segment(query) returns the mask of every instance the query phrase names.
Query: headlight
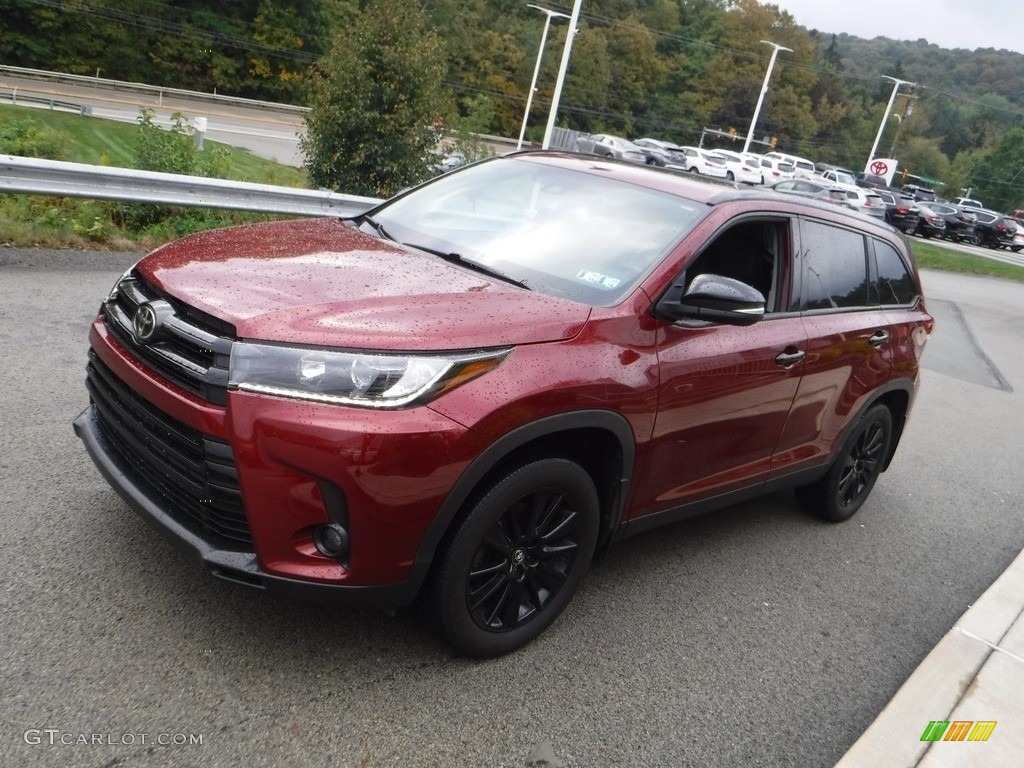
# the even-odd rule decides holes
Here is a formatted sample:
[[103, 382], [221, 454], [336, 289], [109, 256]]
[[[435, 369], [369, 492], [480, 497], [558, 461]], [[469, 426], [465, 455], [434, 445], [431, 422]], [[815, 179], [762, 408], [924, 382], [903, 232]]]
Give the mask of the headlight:
[[503, 361], [509, 350], [446, 354], [429, 356], [380, 354], [290, 347], [277, 345], [236, 342], [231, 351], [229, 388], [321, 402], [381, 408], [401, 407], [425, 401], [493, 369]]
[[131, 277], [137, 263], [127, 269], [116, 281], [108, 294], [107, 301], [112, 301], [116, 299], [122, 282]]

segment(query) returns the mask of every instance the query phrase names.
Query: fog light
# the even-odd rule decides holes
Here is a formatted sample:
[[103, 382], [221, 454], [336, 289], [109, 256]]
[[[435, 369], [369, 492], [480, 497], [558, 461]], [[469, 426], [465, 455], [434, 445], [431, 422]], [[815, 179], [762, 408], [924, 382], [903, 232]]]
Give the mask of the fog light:
[[349, 544], [349, 535], [345, 528], [336, 524], [318, 526], [314, 530], [312, 536], [314, 545], [319, 552], [326, 557], [335, 558], [335, 559], [344, 557], [348, 554]]

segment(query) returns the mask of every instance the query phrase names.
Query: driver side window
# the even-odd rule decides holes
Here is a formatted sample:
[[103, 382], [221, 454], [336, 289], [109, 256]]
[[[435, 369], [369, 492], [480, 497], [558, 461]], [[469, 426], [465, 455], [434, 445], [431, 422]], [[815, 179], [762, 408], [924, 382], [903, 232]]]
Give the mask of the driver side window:
[[705, 249], [686, 269], [684, 291], [696, 276], [702, 274], [714, 274], [738, 280], [758, 290], [766, 298], [766, 313], [786, 311], [789, 292], [782, 290], [786, 283], [788, 272], [786, 265], [789, 261], [786, 257], [789, 251], [789, 222], [785, 220], [746, 220], [731, 226], [716, 236]]

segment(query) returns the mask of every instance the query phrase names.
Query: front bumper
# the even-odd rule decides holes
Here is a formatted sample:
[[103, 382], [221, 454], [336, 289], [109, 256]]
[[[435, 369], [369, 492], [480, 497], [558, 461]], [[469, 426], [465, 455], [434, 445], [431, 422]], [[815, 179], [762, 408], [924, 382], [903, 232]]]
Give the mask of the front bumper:
[[167, 512], [160, 497], [120, 456], [103, 433], [93, 408], [90, 404], [73, 422], [76, 435], [82, 440], [90, 456], [103, 476], [131, 508], [164, 536], [202, 562], [209, 572], [217, 578], [284, 596], [325, 603], [384, 608], [391, 608], [409, 604], [415, 597], [419, 584], [417, 580], [381, 585], [359, 586], [343, 584], [330, 584], [282, 577], [268, 573], [259, 567], [255, 553], [220, 549], [210, 543], [198, 530]]

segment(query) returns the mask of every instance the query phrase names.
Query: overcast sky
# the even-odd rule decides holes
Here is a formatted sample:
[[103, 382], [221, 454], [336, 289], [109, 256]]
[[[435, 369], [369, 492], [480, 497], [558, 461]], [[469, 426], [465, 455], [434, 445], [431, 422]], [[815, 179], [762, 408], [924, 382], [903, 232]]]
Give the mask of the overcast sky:
[[966, 0], [761, 0], [762, 4], [774, 4], [793, 15], [798, 25], [828, 33], [845, 33], [869, 39], [879, 36], [900, 40], [917, 40], [922, 38], [943, 48], [961, 48], [972, 50], [979, 48], [1005, 49], [1024, 53], [1024, 0], [988, 0], [981, 2]]

